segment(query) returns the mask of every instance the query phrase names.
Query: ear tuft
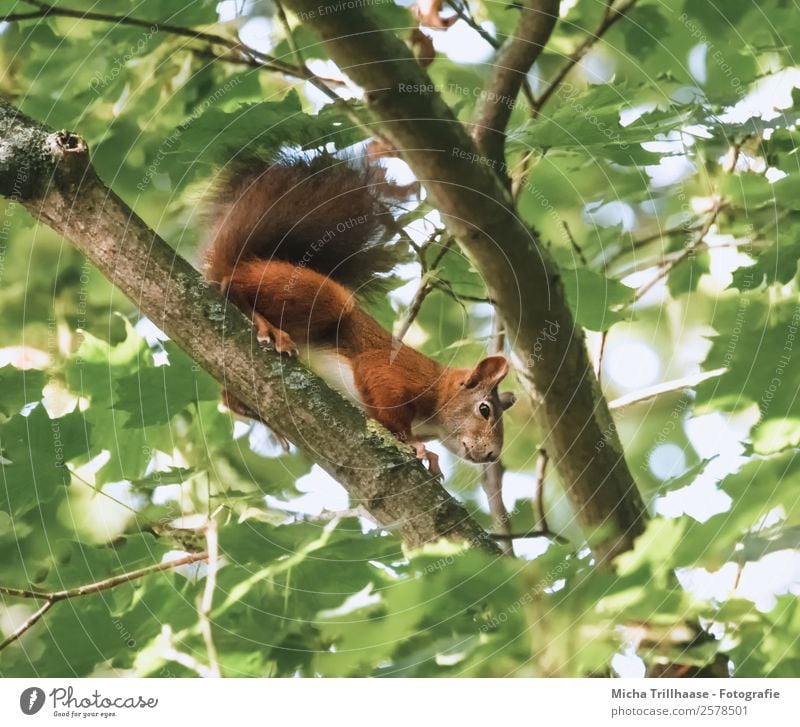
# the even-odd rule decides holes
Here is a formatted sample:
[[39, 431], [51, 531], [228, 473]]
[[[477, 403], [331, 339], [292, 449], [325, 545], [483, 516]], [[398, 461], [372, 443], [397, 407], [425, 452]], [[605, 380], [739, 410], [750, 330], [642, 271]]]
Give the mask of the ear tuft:
[[486, 388], [490, 389], [497, 385], [508, 374], [509, 366], [507, 359], [501, 355], [492, 355], [480, 361], [470, 374], [464, 385], [468, 388], [473, 388], [479, 385]]

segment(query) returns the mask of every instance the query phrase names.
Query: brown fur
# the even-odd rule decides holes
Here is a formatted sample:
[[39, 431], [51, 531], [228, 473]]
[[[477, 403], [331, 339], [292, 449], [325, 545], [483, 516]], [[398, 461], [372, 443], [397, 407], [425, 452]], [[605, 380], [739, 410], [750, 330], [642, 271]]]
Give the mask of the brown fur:
[[[294, 198], [294, 211], [276, 203], [276, 194], [285, 202], [283, 186], [306, 176], [310, 168], [306, 165], [299, 170], [282, 168], [276, 177], [267, 173], [236, 184], [216, 228], [208, 257], [208, 278], [219, 283], [233, 301], [254, 318], [259, 340], [272, 342], [278, 350], [292, 353], [306, 347], [332, 351], [345, 360], [351, 371], [360, 400], [368, 414], [415, 448], [418, 456], [429, 461], [432, 470], [438, 470], [436, 459], [420, 442], [431, 437], [439, 438], [453, 452], [474, 462], [492, 461], [499, 456], [503, 438], [502, 412], [513, 403], [513, 395], [498, 395], [497, 386], [509, 369], [504, 356], [489, 356], [472, 369], [449, 368], [398, 342], [358, 305], [351, 290], [339, 275], [365, 286], [370, 271], [362, 269], [356, 274], [330, 262], [343, 249], [353, 255], [364, 249], [379, 263], [370, 240], [378, 223], [365, 221], [361, 230], [336, 240], [329, 260], [284, 259], [304, 248], [343, 219], [335, 195], [359, 199], [364, 215], [373, 203], [352, 187], [356, 179], [351, 168], [327, 167], [328, 176], [315, 187], [321, 197], [305, 199], [321, 214], [329, 215], [330, 220], [309, 222], [309, 206]], [[281, 250], [289, 235], [294, 242]]]

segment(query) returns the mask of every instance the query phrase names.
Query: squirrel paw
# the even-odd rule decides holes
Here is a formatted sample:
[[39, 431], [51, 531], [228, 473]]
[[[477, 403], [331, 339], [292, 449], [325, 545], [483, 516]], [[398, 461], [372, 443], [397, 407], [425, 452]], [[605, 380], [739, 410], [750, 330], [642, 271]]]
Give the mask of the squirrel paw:
[[424, 462], [428, 462], [428, 467], [430, 472], [435, 475], [442, 475], [442, 474], [439, 464], [439, 459], [438, 455], [426, 449], [425, 444], [421, 442], [417, 442], [411, 444], [415, 451], [417, 458]]
[[253, 319], [257, 329], [257, 339], [260, 343], [273, 344], [276, 351], [294, 356], [298, 356], [298, 350], [292, 338], [284, 331], [271, 324], [268, 320], [258, 313], [254, 313]]

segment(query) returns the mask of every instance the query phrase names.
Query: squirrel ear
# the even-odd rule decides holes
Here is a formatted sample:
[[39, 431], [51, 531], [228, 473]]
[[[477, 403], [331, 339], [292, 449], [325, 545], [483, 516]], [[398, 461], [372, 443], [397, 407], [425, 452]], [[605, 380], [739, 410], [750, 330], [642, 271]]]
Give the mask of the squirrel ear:
[[501, 407], [504, 411], [512, 407], [516, 402], [516, 396], [511, 392], [501, 392], [499, 396]]
[[467, 388], [471, 388], [481, 385], [487, 388], [492, 388], [498, 384], [508, 373], [509, 369], [509, 365], [505, 357], [501, 355], [492, 355], [480, 361], [475, 367], [467, 379], [464, 384]]

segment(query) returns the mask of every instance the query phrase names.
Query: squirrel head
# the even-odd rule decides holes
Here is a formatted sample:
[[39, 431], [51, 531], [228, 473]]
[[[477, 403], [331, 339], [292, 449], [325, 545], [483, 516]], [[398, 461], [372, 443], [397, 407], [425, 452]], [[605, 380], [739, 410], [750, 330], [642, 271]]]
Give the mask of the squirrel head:
[[517, 400], [512, 392], [498, 393], [498, 386], [508, 373], [509, 364], [503, 355], [492, 355], [482, 360], [472, 369], [450, 369], [439, 403], [437, 415], [442, 433], [442, 443], [455, 454], [471, 462], [484, 463], [495, 461], [499, 458], [503, 443], [503, 412], [511, 407]]

